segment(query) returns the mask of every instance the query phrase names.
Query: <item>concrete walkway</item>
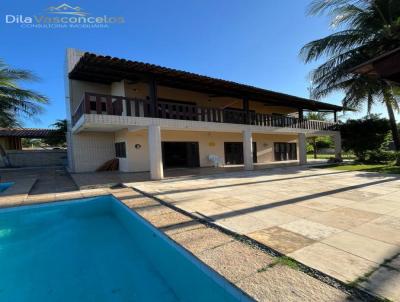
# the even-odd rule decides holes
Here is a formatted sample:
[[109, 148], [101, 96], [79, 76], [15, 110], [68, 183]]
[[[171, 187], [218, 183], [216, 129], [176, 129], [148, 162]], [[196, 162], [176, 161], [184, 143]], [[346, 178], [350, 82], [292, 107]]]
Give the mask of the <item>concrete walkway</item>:
[[361, 172], [350, 172], [325, 169], [307, 169], [295, 167], [259, 171], [226, 173], [194, 177], [169, 179], [161, 181], [133, 183], [128, 184], [175, 206], [234, 232], [245, 235], [277, 251], [287, 255], [306, 265], [344, 282], [358, 285], [376, 294], [394, 301], [400, 301], [400, 177]]

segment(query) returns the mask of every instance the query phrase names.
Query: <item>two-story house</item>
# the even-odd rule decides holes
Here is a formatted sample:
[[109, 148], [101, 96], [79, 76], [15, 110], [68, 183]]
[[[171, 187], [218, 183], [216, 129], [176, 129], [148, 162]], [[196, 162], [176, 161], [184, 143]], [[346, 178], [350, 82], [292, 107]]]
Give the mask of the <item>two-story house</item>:
[[220, 164], [230, 165], [243, 164], [245, 169], [253, 169], [253, 163], [266, 163], [277, 161], [295, 160], [301, 164], [306, 163], [306, 136], [328, 135], [334, 137], [336, 157], [340, 157], [340, 133], [334, 130], [334, 123], [307, 120], [303, 117], [305, 111], [317, 111], [332, 112], [336, 122], [336, 114], [342, 107], [228, 81], [149, 64], [68, 49], [66, 60], [66, 101], [69, 124], [68, 141], [69, 169], [73, 172], [94, 171], [105, 162], [114, 158], [119, 158], [119, 171], [132, 172], [150, 171], [151, 179], [163, 179], [163, 169], [171, 167], [208, 167]]

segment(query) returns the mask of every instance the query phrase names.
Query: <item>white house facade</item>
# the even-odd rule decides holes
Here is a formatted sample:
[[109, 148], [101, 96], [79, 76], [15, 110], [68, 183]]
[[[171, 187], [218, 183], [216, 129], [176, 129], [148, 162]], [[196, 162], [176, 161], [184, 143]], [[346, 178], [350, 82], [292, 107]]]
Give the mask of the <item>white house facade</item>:
[[[66, 59], [66, 95], [67, 117], [69, 122], [68, 141], [68, 165], [70, 170], [75, 173], [94, 171], [107, 161], [118, 158], [120, 172], [142, 172], [149, 171], [152, 179], [162, 179], [164, 169], [178, 167], [206, 167], [222, 165], [243, 165], [244, 169], [252, 170], [254, 163], [267, 163], [275, 161], [295, 161], [300, 164], [306, 163], [306, 137], [328, 135], [334, 137], [335, 147], [335, 156], [340, 157], [340, 132], [335, 130], [336, 113], [343, 109], [339, 106], [314, 101], [245, 85], [145, 63], [97, 55], [68, 48]], [[333, 112], [334, 122], [311, 121], [303, 118], [304, 111], [316, 111]]]

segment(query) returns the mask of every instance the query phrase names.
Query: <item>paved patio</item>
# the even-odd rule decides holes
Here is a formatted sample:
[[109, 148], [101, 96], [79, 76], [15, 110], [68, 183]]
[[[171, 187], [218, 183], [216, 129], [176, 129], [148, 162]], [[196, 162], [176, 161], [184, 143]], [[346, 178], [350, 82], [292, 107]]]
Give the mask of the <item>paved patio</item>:
[[[71, 176], [79, 189], [84, 189], [93, 188], [101, 186], [105, 187], [114, 185], [120, 183], [126, 183], [146, 181], [150, 181], [150, 176], [148, 172], [130, 172], [108, 171], [98, 173], [89, 172], [85, 173], [72, 173]], [[172, 168], [163, 170], [165, 178], [173, 178], [185, 176], [187, 177], [200, 176], [206, 176], [228, 172], [239, 172], [243, 170], [243, 165], [225, 165], [224, 167], [214, 168], [215, 167], [197, 168]], [[284, 161], [265, 164], [266, 163], [258, 163], [254, 164], [254, 170], [264, 170], [270, 168], [278, 167], [297, 166], [299, 161]], [[327, 160], [323, 159], [310, 159], [308, 165], [317, 165], [326, 164]]]
[[400, 301], [400, 177], [362, 172], [337, 171], [326, 169], [307, 169], [295, 167], [259, 171], [237, 172], [191, 177], [172, 178], [161, 181], [130, 183], [129, 185], [137, 188], [177, 207], [225, 228], [253, 239], [306, 265], [346, 283], [356, 284], [374, 293], [395, 301]]

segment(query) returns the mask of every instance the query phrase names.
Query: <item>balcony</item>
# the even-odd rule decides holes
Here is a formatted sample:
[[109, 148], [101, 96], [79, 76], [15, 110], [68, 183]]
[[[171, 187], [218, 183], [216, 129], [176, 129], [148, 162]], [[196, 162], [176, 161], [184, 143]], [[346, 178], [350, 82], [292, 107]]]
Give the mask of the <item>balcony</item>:
[[151, 105], [150, 100], [92, 93], [85, 93], [83, 98], [72, 117], [72, 123], [74, 126], [83, 114], [113, 115], [118, 116], [147, 117], [152, 117], [165, 119], [188, 120], [193, 121], [223, 123], [246, 124], [257, 126], [307, 129], [324, 131], [335, 130], [336, 123], [321, 121], [303, 119], [285, 116], [281, 116], [259, 113], [252, 111], [246, 112], [242, 110], [213, 108], [209, 107], [205, 107], [179, 102], [170, 102], [158, 100], [155, 110]]

